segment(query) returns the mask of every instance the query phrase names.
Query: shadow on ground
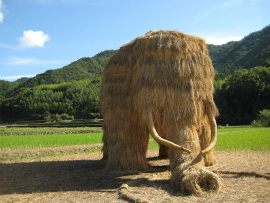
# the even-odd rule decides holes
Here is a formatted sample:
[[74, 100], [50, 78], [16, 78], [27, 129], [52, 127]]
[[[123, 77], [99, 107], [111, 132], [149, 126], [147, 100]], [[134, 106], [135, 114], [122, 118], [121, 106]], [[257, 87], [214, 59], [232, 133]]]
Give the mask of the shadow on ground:
[[[106, 161], [102, 160], [76, 160], [74, 161], [61, 161], [39, 162], [22, 163], [0, 164], [0, 194], [28, 194], [40, 192], [74, 191], [86, 191], [116, 189], [120, 187], [124, 183], [137, 178], [140, 172], [110, 171], [106, 171]], [[146, 171], [143, 173], [151, 173], [164, 171], [168, 170], [168, 165], [163, 166], [152, 166]]]

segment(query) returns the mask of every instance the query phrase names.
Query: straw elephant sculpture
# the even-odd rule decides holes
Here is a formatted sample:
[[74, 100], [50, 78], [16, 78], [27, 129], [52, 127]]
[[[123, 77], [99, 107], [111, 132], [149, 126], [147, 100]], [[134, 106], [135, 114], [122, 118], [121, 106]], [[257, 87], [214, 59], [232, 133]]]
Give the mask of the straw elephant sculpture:
[[171, 177], [170, 181], [177, 186], [184, 192], [193, 193], [199, 193], [205, 190], [217, 191], [220, 187], [220, 182], [217, 175], [209, 171], [205, 170], [205, 166], [211, 166], [217, 163], [213, 154], [213, 150], [217, 139], [217, 129], [215, 118], [219, 113], [213, 100], [213, 85], [214, 71], [205, 42], [203, 39], [175, 31], [159, 30], [161, 31], [150, 31], [143, 35], [124, 45], [110, 58], [103, 72], [100, 96], [100, 111], [103, 116], [103, 128], [104, 132], [103, 139], [103, 159], [107, 159], [107, 170], [144, 170], [148, 168], [146, 153], [150, 134], [160, 145], [160, 156], [168, 156], [170, 160]]

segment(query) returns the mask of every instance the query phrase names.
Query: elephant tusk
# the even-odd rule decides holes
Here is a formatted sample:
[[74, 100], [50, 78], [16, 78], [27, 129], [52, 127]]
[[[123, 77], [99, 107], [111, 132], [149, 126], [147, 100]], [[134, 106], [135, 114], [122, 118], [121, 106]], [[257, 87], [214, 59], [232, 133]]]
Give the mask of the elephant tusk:
[[209, 145], [205, 149], [201, 151], [201, 154], [204, 154], [212, 150], [214, 147], [217, 141], [217, 126], [215, 118], [212, 113], [207, 114], [209, 115], [209, 119], [211, 127], [211, 141]]
[[191, 153], [191, 150], [185, 148], [181, 146], [167, 140], [160, 137], [157, 132], [155, 128], [152, 116], [152, 112], [150, 111], [149, 110], [146, 117], [147, 117], [148, 128], [150, 132], [150, 133], [155, 141], [166, 146], [176, 149], [184, 151], [188, 153]]

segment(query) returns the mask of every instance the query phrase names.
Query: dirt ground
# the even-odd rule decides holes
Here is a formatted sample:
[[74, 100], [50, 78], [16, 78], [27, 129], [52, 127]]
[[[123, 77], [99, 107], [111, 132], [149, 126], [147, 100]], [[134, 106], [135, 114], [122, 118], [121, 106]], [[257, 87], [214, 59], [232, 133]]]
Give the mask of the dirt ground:
[[[170, 171], [169, 170], [169, 161], [166, 159], [157, 159], [158, 151], [149, 151], [147, 156], [150, 167], [147, 171], [139, 172], [115, 172], [105, 170], [106, 165], [106, 161], [101, 160], [101, 153], [84, 153], [54, 157], [34, 158], [24, 161], [0, 164], [0, 202], [103, 202], [118, 203], [127, 201], [119, 198], [118, 193], [119, 187], [124, 183], [128, 183], [130, 193], [149, 202], [212, 202], [270, 202], [270, 180], [251, 176], [219, 174], [222, 182], [222, 187], [220, 192], [216, 193], [206, 193], [201, 196], [196, 196], [181, 194], [175, 186], [169, 184]], [[263, 173], [270, 176], [270, 153], [262, 152], [217, 151], [215, 154], [219, 164], [207, 170], [223, 170], [252, 172]]]

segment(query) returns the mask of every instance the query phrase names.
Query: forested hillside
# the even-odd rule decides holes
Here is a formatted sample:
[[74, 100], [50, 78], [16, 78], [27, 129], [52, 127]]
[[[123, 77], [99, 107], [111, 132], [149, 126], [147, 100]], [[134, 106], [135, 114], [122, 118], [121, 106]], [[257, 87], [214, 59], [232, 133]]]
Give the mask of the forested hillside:
[[225, 56], [241, 42], [237, 41], [232, 41], [222, 45], [218, 45], [208, 44], [207, 47], [208, 48], [210, 57], [213, 63], [220, 61], [218, 60]]
[[6, 93], [11, 90], [15, 88], [15, 87], [19, 85], [19, 83], [4, 81], [5, 80], [0, 80], [0, 99], [3, 99], [4, 98]]
[[9, 97], [19, 89], [28, 87], [29, 88], [37, 86], [44, 84], [60, 84], [64, 82], [77, 81], [81, 80], [92, 79], [96, 77], [100, 77], [101, 74], [107, 62], [110, 57], [116, 50], [107, 50], [98, 54], [93, 57], [84, 57], [61, 68], [54, 70], [49, 70], [45, 72], [27, 80], [16, 87], [16, 88], [9, 92], [7, 92], [7, 96]]
[[230, 42], [224, 45], [216, 46], [218, 45], [208, 45], [210, 56], [213, 61], [214, 68], [219, 72], [228, 75], [233, 74], [234, 70], [244, 69], [248, 69], [252, 68], [256, 66], [262, 66], [260, 65], [270, 64], [270, 25], [260, 31], [251, 33], [251, 34], [245, 37], [239, 42]]
[[8, 98], [4, 100], [0, 101], [0, 115], [5, 117], [5, 119], [9, 118], [22, 119], [42, 119], [46, 116], [53, 114], [67, 114], [75, 116], [77, 118], [92, 118], [99, 117], [99, 93], [101, 81], [99, 80], [83, 80], [79, 81], [76, 81], [65, 83], [58, 84], [42, 85], [31, 88], [21, 88], [16, 92], [15, 96]]
[[6, 81], [4, 80], [0, 80], [0, 100], [4, 98], [5, 98], [6, 93], [11, 91], [12, 90], [16, 87], [18, 86], [25, 81], [29, 79], [24, 77], [22, 78], [21, 78], [13, 82]]
[[32, 78], [22, 78], [14, 82], [0, 81], [0, 119], [14, 118], [19, 119], [23, 118], [28, 119], [44, 118], [44, 113], [49, 114], [59, 114], [66, 113], [79, 118], [100, 117], [99, 112], [99, 91], [102, 72], [108, 60], [115, 50], [106, 50], [92, 57], [84, 57], [62, 68], [54, 70], [49, 70]]

